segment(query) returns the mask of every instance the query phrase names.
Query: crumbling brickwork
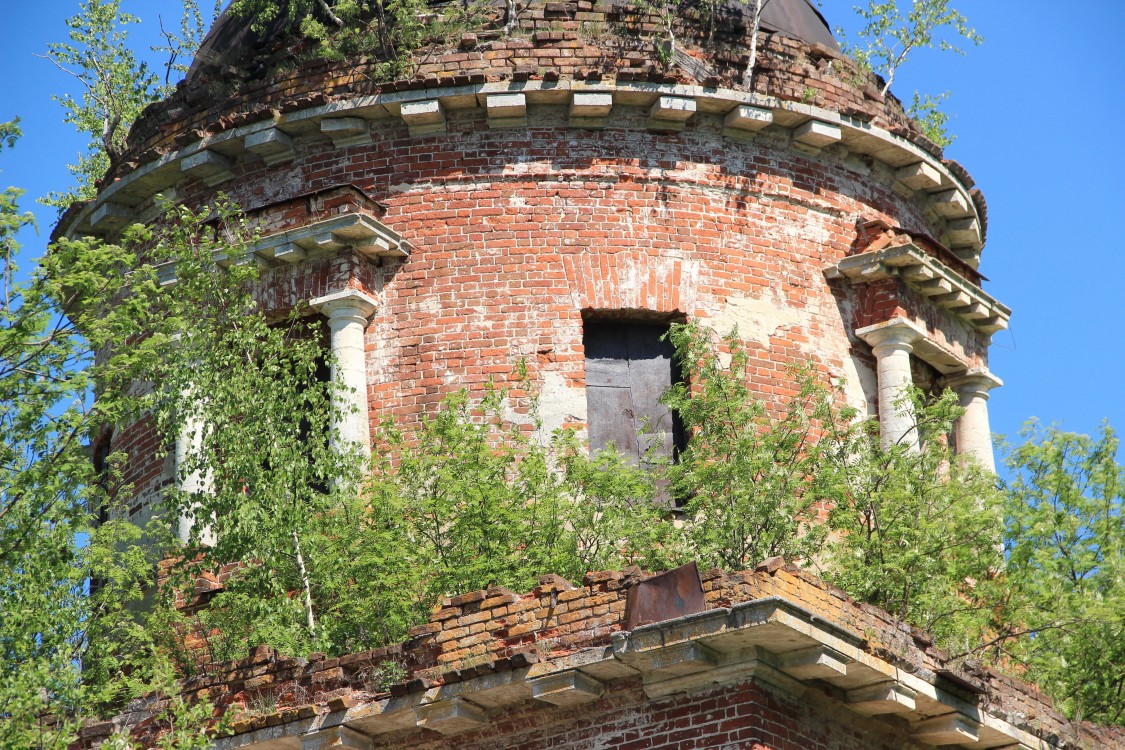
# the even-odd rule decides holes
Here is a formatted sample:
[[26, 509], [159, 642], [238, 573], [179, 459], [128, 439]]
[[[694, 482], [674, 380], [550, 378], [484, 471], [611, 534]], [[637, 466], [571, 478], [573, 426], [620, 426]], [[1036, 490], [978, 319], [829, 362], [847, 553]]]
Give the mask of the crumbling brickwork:
[[[941, 301], [896, 277], [879, 280], [836, 273], [840, 261], [868, 250], [879, 226], [915, 238], [928, 258], [974, 290], [983, 282], [975, 267], [986, 228], [983, 202], [964, 169], [947, 160], [913, 128], [897, 101], [879, 94], [874, 80], [832, 49], [778, 33], [762, 34], [749, 88], [746, 20], [737, 13], [719, 23], [712, 42], [690, 12], [678, 22], [679, 57], [666, 70], [657, 63], [651, 35], [657, 20], [623, 6], [583, 1], [530, 4], [507, 35], [498, 16], [445, 48], [420, 50], [415, 76], [384, 82], [372, 77], [376, 60], [282, 66], [278, 44], [232, 59], [224, 69], [202, 64], [167, 101], [151, 106], [132, 130], [126, 156], [112, 167], [95, 202], [69, 210], [58, 230], [114, 235], [126, 217], [155, 218], [152, 195], [171, 188], [176, 201], [198, 208], [224, 190], [267, 236], [362, 212], [406, 240], [410, 252], [373, 256], [346, 242], [330, 251], [307, 247], [299, 263], [266, 252], [261, 296], [267, 309], [281, 313], [342, 289], [359, 290], [377, 303], [366, 328], [366, 410], [372, 428], [390, 417], [406, 430], [451, 391], [511, 381], [519, 361], [528, 363], [547, 429], [586, 424], [584, 321], [613, 317], [648, 321], [695, 320], [724, 333], [737, 326], [751, 359], [751, 391], [778, 415], [796, 388], [790, 366], [810, 363], [826, 382], [845, 383], [842, 398], [865, 414], [879, 413], [875, 358], [855, 330], [899, 317], [915, 321], [944, 359], [942, 373], [985, 369], [990, 333], [1003, 325], [991, 308], [970, 320], [949, 313], [972, 296]], [[174, 468], [154, 450], [131, 451], [129, 473], [145, 506], [174, 478]], [[113, 434], [114, 448], [161, 445], [150, 424], [138, 423]]]
[[[328, 726], [347, 716], [364, 717], [363, 706], [430, 695], [453, 686], [505, 676], [545, 673], [591, 661], [576, 658], [602, 652], [623, 632], [629, 590], [649, 575], [636, 570], [589, 573], [579, 585], [548, 575], [534, 591], [518, 594], [496, 586], [439, 601], [429, 623], [414, 628], [405, 644], [331, 659], [313, 653], [306, 659], [283, 658], [267, 647], [253, 648], [248, 658], [233, 663], [208, 664], [201, 675], [184, 682], [185, 698], [207, 697], [221, 710], [230, 712], [234, 736], [245, 738], [244, 744], [282, 736], [279, 727], [292, 726], [303, 732], [310, 722]], [[844, 693], [828, 682], [814, 680], [798, 690], [767, 680], [739, 679], [655, 698], [648, 681], [624, 677], [608, 682], [601, 698], [574, 709], [520, 703], [492, 714], [482, 726], [450, 738], [412, 725], [378, 733], [379, 747], [630, 748], [660, 750], [733, 746], [769, 750], [837, 748], [924, 748], [909, 736], [910, 724], [895, 717], [866, 717], [848, 708]], [[786, 601], [802, 609], [811, 622], [822, 622], [854, 634], [864, 653], [941, 688], [969, 706], [1039, 739], [1041, 748], [1125, 748], [1123, 731], [1067, 721], [1036, 688], [973, 662], [952, 662], [924, 633], [871, 606], [860, 603], [803, 571], [775, 558], [748, 572], [708, 571], [701, 578], [709, 612], [719, 612], [745, 603]], [[161, 706], [159, 698], [111, 721], [85, 728], [86, 745], [124, 725], [150, 741], [162, 728], [152, 719]]]
[[[129, 220], [156, 220], [155, 193], [165, 191], [187, 206], [205, 206], [222, 190], [239, 204], [264, 237], [251, 251], [264, 268], [259, 298], [276, 315], [340, 293], [363, 299], [361, 403], [371, 429], [389, 416], [407, 430], [451, 391], [513, 382], [518, 361], [526, 361], [546, 428], [586, 424], [586, 321], [698, 321], [724, 333], [736, 326], [750, 359], [750, 390], [778, 415], [797, 390], [790, 366], [809, 364], [825, 382], [845, 383], [840, 397], [867, 415], [880, 414], [876, 349], [857, 331], [902, 323], [916, 339], [912, 355], [927, 378], [986, 371], [990, 335], [1007, 324], [1008, 310], [984, 293], [978, 265], [986, 231], [986, 205], [968, 174], [916, 131], [897, 101], [833, 49], [779, 33], [763, 33], [750, 72], [745, 21], [737, 12], [724, 17], [712, 42], [691, 12], [677, 22], [678, 54], [666, 68], [655, 59], [656, 19], [614, 3], [532, 2], [505, 35], [500, 16], [442, 48], [420, 50], [414, 76], [393, 82], [374, 79], [376, 60], [306, 61], [286, 69], [283, 45], [232, 58], [223, 68], [203, 65], [167, 100], [147, 109], [93, 202], [69, 210], [57, 231], [115, 236]], [[339, 657], [284, 658], [264, 646], [232, 665], [207, 660], [207, 633], [183, 634], [206, 668], [183, 684], [187, 699], [206, 697], [233, 719], [233, 735], [216, 741], [220, 748], [420, 747], [607, 748], [618, 750], [897, 748], [980, 741], [982, 747], [1123, 747], [1120, 734], [1068, 723], [1032, 688], [970, 663], [951, 664], [926, 636], [775, 559], [757, 572], [704, 574], [705, 610], [626, 630], [627, 592], [646, 576], [639, 571], [590, 573], [579, 586], [549, 575], [534, 592], [494, 588], [447, 598], [403, 645]], [[143, 421], [114, 433], [112, 446], [128, 448], [138, 514], [176, 477], [153, 426]], [[162, 697], [152, 696], [113, 721], [84, 729], [86, 746], [122, 726], [149, 744], [159, 735]], [[197, 585], [193, 608], [221, 589], [226, 571]]]

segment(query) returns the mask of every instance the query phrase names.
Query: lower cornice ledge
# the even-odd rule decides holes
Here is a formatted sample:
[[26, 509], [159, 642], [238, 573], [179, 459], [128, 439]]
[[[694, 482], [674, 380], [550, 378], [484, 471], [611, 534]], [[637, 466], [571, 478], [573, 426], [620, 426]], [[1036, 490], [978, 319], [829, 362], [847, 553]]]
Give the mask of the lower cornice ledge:
[[217, 750], [320, 750], [324, 748], [368, 749], [379, 734], [418, 727], [450, 736], [481, 729], [509, 708], [544, 710], [592, 703], [614, 691], [613, 680], [640, 678], [646, 697], [655, 700], [753, 681], [798, 698], [812, 685], [830, 685], [842, 704], [862, 716], [894, 715], [911, 723], [913, 739], [928, 746], [963, 745], [984, 750], [1011, 748], [1051, 749], [1052, 745], [983, 710], [972, 700], [937, 687], [938, 677], [929, 671], [907, 672], [865, 650], [867, 639], [782, 598], [771, 597], [614, 633], [611, 646], [592, 647], [518, 669], [495, 672], [401, 696], [363, 702], [346, 709], [215, 741]]

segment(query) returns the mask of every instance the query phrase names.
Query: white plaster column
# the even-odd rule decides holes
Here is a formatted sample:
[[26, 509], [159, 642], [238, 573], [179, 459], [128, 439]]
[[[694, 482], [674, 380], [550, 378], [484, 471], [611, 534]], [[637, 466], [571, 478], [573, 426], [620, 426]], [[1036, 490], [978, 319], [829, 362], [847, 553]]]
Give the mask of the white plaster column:
[[909, 397], [909, 390], [913, 384], [910, 362], [913, 345], [922, 335], [921, 331], [904, 319], [896, 318], [890, 321], [866, 327], [856, 331], [856, 335], [872, 346], [877, 362], [880, 428], [882, 445], [887, 448], [900, 444], [906, 445], [910, 450], [917, 451], [920, 446], [913, 404]]
[[987, 407], [989, 392], [992, 388], [1003, 385], [1002, 381], [986, 370], [971, 370], [963, 376], [949, 380], [946, 384], [957, 393], [961, 405], [965, 411], [955, 424], [956, 446], [958, 453], [963, 456], [971, 456], [982, 467], [995, 474], [995, 463]]
[[[175, 442], [175, 466], [177, 489], [186, 494], [208, 493], [212, 490], [211, 479], [198, 470], [184, 474], [184, 465], [192, 455], [198, 455], [202, 448], [203, 424], [197, 417], [189, 416], [180, 430]], [[176, 530], [177, 537], [181, 542], [188, 543], [195, 521], [190, 515], [184, 515], [177, 519]], [[213, 529], [209, 525], [200, 531], [200, 542], [209, 546], [214, 544]]]
[[370, 441], [365, 346], [365, 332], [369, 318], [378, 305], [378, 301], [367, 293], [354, 289], [346, 289], [311, 300], [309, 305], [327, 316], [330, 332], [333, 361], [331, 375], [333, 382], [342, 387], [334, 392], [335, 404], [340, 414], [337, 430], [337, 439], [369, 447]]

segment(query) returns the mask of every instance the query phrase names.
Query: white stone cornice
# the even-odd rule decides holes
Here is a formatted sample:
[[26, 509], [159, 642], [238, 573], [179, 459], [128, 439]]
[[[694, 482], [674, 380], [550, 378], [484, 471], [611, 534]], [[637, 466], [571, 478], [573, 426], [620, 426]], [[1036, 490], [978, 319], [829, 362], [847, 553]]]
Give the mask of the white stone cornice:
[[[926, 669], [908, 671], [865, 648], [865, 636], [779, 597], [770, 597], [613, 633], [611, 645], [587, 648], [517, 669], [490, 672], [460, 681], [429, 686], [407, 694], [363, 701], [337, 712], [322, 713], [215, 740], [216, 750], [339, 747], [362, 749], [391, 732], [422, 726], [450, 735], [476, 730], [504, 717], [507, 710], [570, 708], [614, 692], [613, 680], [640, 676], [649, 699], [708, 691], [753, 680], [799, 696], [808, 684], [831, 685], [844, 705], [862, 715], [893, 714], [923, 744], [952, 740], [988, 748], [1056, 748], [1012, 722], [1009, 713], [978, 702]], [[829, 668], [823, 665], [825, 654], [832, 659]]]
[[1011, 310], [961, 275], [913, 243], [903, 244], [847, 257], [826, 271], [828, 277], [843, 277], [858, 283], [868, 283], [895, 277], [901, 278], [914, 289], [985, 335], [1007, 328]]
[[[446, 130], [445, 111], [479, 108], [488, 110], [489, 101], [502, 102], [495, 95], [520, 94], [527, 105], [569, 105], [576, 94], [599, 94], [596, 117], [582, 114], [585, 98], [572, 118], [571, 127], [605, 126], [602, 118], [621, 107], [655, 108], [660, 127], [680, 125], [684, 116], [714, 116], [727, 135], [741, 140], [768, 126], [790, 135], [792, 143], [805, 149], [810, 138], [886, 164], [895, 174], [903, 192], [939, 206], [931, 211], [942, 226], [933, 230], [950, 238], [954, 253], [976, 259], [983, 243], [980, 234], [982, 219], [965, 186], [942, 161], [910, 141], [873, 124], [821, 107], [733, 89], [645, 82], [504, 81], [358, 96], [292, 112], [211, 134], [122, 175], [60, 227], [66, 236], [94, 233], [109, 234], [119, 230], [120, 221], [96, 223], [98, 209], [108, 201], [141, 217], [155, 194], [175, 186], [185, 175], [183, 162], [212, 181], [225, 177], [227, 166], [246, 153], [288, 159], [289, 149], [299, 150], [301, 139], [323, 139], [325, 133], [340, 136], [342, 121], [354, 129], [377, 122], [402, 121], [413, 136], [430, 135]], [[961, 198], [950, 199], [951, 191], [959, 191]], [[353, 143], [349, 138], [338, 146], [351, 147]], [[360, 143], [371, 136], [364, 131]]]
[[[401, 235], [365, 212], [360, 211], [339, 215], [268, 235], [246, 246], [243, 256], [215, 256], [219, 266], [253, 262], [264, 268], [274, 265], [299, 263], [309, 257], [350, 249], [368, 259], [406, 257], [413, 248]], [[170, 286], [177, 283], [175, 263], [164, 263], [155, 268], [161, 285]]]
[[259, 257], [269, 260], [289, 262], [296, 262], [307, 256], [350, 248], [367, 258], [386, 257], [406, 257], [413, 248], [401, 235], [366, 212], [361, 211], [343, 214], [265, 236], [251, 245], [250, 251]]

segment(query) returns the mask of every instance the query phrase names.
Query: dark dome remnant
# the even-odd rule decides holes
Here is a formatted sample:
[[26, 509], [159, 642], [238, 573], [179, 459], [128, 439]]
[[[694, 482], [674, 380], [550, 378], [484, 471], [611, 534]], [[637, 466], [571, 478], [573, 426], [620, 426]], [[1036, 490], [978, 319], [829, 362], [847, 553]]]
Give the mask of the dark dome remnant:
[[812, 5], [811, 0], [768, 0], [763, 8], [761, 23], [762, 30], [780, 33], [811, 44], [818, 43], [832, 49], [839, 49], [838, 43], [833, 36], [828, 23], [817, 9]]
[[236, 64], [249, 55], [272, 47], [284, 45], [287, 40], [287, 33], [290, 23], [286, 16], [280, 15], [271, 22], [269, 26], [259, 32], [252, 29], [249, 21], [236, 16], [228, 9], [223, 12], [215, 22], [201, 44], [185, 78], [188, 82], [192, 81], [202, 69], [212, 66], [217, 67]]

